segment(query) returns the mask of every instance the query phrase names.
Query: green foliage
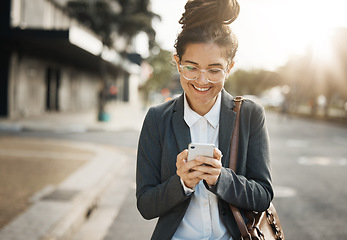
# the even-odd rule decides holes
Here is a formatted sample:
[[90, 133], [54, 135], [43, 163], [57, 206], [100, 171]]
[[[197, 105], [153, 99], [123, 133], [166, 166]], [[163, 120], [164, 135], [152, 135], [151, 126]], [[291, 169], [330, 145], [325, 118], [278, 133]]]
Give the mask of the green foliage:
[[114, 0], [119, 3], [121, 7], [121, 11], [117, 16], [117, 29], [120, 34], [128, 38], [129, 41], [140, 32], [143, 31], [148, 35], [150, 48], [155, 47], [155, 31], [152, 26], [152, 19], [156, 18], [160, 19], [160, 16], [148, 10], [149, 0]]
[[148, 10], [149, 0], [100, 0], [91, 1], [79, 0], [72, 0], [67, 3], [67, 7], [72, 15], [84, 24], [89, 27], [102, 38], [103, 43], [107, 46], [112, 46], [113, 42], [112, 33], [116, 32], [126, 38], [129, 44], [134, 37], [140, 32], [145, 32], [149, 38], [149, 46], [152, 47], [155, 45], [155, 31], [152, 26], [152, 19], [156, 17], [160, 19], [160, 16]]
[[102, 38], [102, 42], [107, 46], [111, 46], [113, 42], [111, 38], [111, 35], [114, 28], [114, 24], [113, 21], [117, 18], [117, 14], [113, 11], [108, 2], [104, 1], [96, 1], [95, 3], [91, 3], [87, 1], [78, 0], [74, 0], [67, 3], [67, 7], [72, 15], [76, 17], [79, 21], [88, 27], [92, 30], [98, 35]]
[[172, 88], [170, 87], [171, 85], [176, 71], [172, 58], [172, 53], [166, 50], [160, 49], [159, 53], [157, 54], [152, 54], [147, 60], [147, 61], [151, 66], [153, 68], [153, 72], [151, 76], [145, 84], [143, 88], [146, 92], [155, 91], [159, 91], [163, 88]]
[[254, 95], [259, 96], [265, 91], [273, 87], [281, 85], [282, 81], [280, 77], [277, 73], [269, 71], [261, 70], [245, 71], [247, 70], [238, 70], [230, 77], [229, 77], [225, 84], [225, 89], [231, 93], [235, 95]]

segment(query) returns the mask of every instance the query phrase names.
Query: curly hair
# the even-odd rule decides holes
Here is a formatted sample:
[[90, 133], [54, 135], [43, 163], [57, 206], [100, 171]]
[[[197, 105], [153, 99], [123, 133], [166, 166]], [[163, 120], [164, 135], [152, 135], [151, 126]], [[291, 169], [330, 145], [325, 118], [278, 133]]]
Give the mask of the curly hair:
[[179, 21], [182, 26], [182, 31], [178, 36], [175, 43], [176, 52], [180, 59], [181, 59], [188, 44], [193, 43], [214, 43], [225, 49], [225, 56], [229, 62], [232, 62], [235, 56], [238, 46], [238, 42], [236, 37], [231, 30], [229, 26], [239, 15], [240, 7], [237, 0], [189, 0], [185, 6], [185, 11]]

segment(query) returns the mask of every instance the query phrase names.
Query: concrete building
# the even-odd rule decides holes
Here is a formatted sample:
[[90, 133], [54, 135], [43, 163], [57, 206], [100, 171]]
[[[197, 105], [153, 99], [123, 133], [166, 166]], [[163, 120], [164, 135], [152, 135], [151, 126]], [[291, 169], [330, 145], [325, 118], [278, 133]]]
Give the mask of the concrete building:
[[105, 86], [113, 85], [118, 89], [117, 100], [129, 102], [136, 101], [137, 97], [137, 84], [141, 79], [141, 67], [127, 59], [123, 59], [118, 53], [105, 47], [97, 36], [84, 26], [67, 14], [66, 10], [58, 1], [50, 0], [1, 0], [0, 6], [0, 117], [13, 118], [19, 118], [40, 114], [51, 111], [79, 111], [98, 107], [99, 91]]

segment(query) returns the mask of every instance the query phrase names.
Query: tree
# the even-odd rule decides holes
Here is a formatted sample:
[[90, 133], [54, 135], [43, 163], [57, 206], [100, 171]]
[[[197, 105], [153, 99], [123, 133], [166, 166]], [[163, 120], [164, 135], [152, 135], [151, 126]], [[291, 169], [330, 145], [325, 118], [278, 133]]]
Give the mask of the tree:
[[117, 2], [121, 5], [121, 10], [116, 19], [117, 21], [117, 31], [120, 35], [124, 36], [127, 40], [129, 45], [131, 41], [139, 32], [144, 32], [147, 34], [149, 41], [149, 45], [152, 49], [155, 45], [155, 37], [156, 33], [152, 26], [152, 19], [156, 18], [160, 19], [160, 16], [148, 10], [149, 0], [118, 0]]
[[[162, 88], [167, 88], [171, 90], [176, 90], [179, 86], [179, 80], [174, 81], [176, 69], [172, 59], [172, 53], [168, 51], [159, 48], [158, 54], [152, 54], [147, 60], [153, 69], [152, 75], [150, 77], [141, 89], [146, 95], [150, 92], [159, 92]], [[145, 96], [146, 100], [149, 96]]]
[[284, 83], [290, 87], [289, 97], [291, 100], [291, 109], [296, 110], [298, 106], [304, 104], [308, 104], [311, 108], [311, 113], [313, 116], [316, 112], [317, 108], [316, 100], [319, 95], [319, 91], [318, 89], [322, 88], [320, 83], [315, 83], [317, 76], [316, 68], [312, 58], [312, 54], [309, 50], [304, 56], [296, 56], [289, 59], [286, 65], [276, 70], [283, 80]]
[[235, 95], [254, 95], [259, 96], [265, 91], [275, 86], [281, 85], [282, 83], [280, 75], [274, 72], [263, 70], [256, 70], [248, 71], [240, 69], [233, 74], [228, 79], [225, 84], [225, 88], [230, 92]]
[[347, 37], [347, 29], [344, 28], [336, 29], [329, 42], [328, 40], [323, 47], [325, 49], [327, 56], [322, 55], [322, 49], [313, 47], [309, 47], [304, 55], [302, 56], [290, 59], [284, 67], [278, 69], [278, 73], [282, 76], [287, 85], [291, 86], [291, 98], [295, 106], [308, 104], [311, 108], [311, 114], [316, 115], [318, 108], [317, 99], [321, 96], [325, 97], [324, 113], [325, 117], [329, 117], [329, 110], [332, 105], [338, 105], [337, 102], [341, 102], [340, 107], [342, 108], [347, 99], [347, 49], [346, 45]]
[[332, 38], [333, 50], [335, 51], [335, 55], [337, 60], [337, 66], [335, 66], [335, 75], [337, 79], [337, 88], [338, 92], [342, 95], [345, 101], [347, 101], [347, 44], [346, 46], [347, 38], [347, 28], [340, 28], [335, 30], [335, 32]]
[[152, 47], [155, 45], [155, 31], [152, 26], [152, 22], [153, 18], [160, 18], [160, 16], [148, 10], [149, 0], [96, 0], [92, 1], [80, 0], [72, 0], [67, 3], [67, 7], [72, 15], [76, 17], [81, 22], [86, 25], [102, 38], [102, 41], [106, 46], [111, 47], [113, 43], [113, 37], [115, 33], [125, 38], [128, 46], [130, 45], [133, 38], [140, 32], [144, 32], [148, 35], [149, 41], [149, 46]]

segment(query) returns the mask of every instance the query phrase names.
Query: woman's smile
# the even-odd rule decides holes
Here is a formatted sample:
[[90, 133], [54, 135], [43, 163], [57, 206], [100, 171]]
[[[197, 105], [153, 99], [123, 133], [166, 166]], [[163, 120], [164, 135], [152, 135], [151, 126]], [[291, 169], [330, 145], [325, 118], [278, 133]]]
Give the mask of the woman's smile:
[[197, 92], [203, 92], [201, 93], [206, 92], [212, 88], [210, 87], [199, 87], [193, 84], [191, 84], [195, 90], [199, 91]]

